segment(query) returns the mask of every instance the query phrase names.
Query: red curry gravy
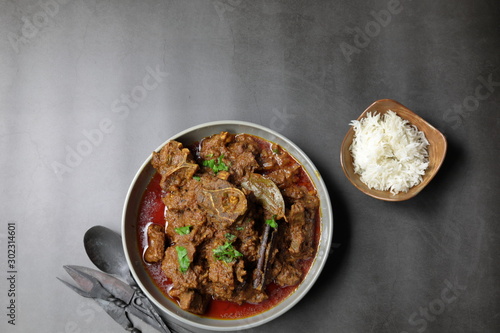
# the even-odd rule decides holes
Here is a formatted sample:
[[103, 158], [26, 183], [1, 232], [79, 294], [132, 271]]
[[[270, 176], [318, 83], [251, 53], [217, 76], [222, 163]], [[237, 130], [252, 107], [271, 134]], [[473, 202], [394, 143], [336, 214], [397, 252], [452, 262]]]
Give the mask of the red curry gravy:
[[[212, 299], [206, 311], [202, 316], [215, 319], [240, 319], [256, 315], [265, 312], [280, 303], [295, 291], [298, 285], [293, 286], [281, 287], [271, 282], [267, 287], [269, 298], [260, 303], [256, 304], [247, 303], [239, 304], [231, 302]], [[146, 232], [149, 225], [153, 223], [165, 226], [165, 217], [164, 219], [165, 206], [162, 200], [162, 190], [160, 186], [160, 175], [156, 172], [147, 187], [144, 193], [140, 204], [138, 220], [138, 240], [141, 251], [143, 254], [148, 245], [147, 235]], [[174, 302], [177, 302], [168, 294], [172, 284], [162, 271], [161, 267], [161, 263], [150, 264], [143, 261], [144, 266], [157, 287], [161, 290], [163, 294]], [[309, 189], [314, 189], [314, 185], [303, 168], [301, 166], [301, 175], [299, 183]], [[314, 247], [316, 251], [319, 242], [320, 232], [320, 213], [316, 214]], [[300, 261], [301, 268], [305, 276], [312, 264], [314, 257]], [[261, 145], [270, 149], [270, 142], [259, 138]], [[196, 146], [192, 146], [192, 151], [196, 151]]]

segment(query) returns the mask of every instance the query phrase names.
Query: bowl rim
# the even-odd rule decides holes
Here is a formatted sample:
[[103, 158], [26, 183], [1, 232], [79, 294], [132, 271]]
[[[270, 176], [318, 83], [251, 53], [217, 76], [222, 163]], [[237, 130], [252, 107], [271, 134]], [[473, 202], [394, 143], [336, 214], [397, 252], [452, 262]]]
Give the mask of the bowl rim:
[[[415, 186], [411, 192], [399, 192], [397, 196], [389, 197], [382, 196], [378, 193], [386, 193], [390, 191], [382, 191], [360, 186], [349, 175], [347, 169], [347, 162], [345, 161], [344, 154], [347, 144], [351, 144], [352, 140], [350, 139], [354, 134], [354, 130], [352, 126], [350, 126], [342, 141], [340, 151], [340, 163], [345, 176], [357, 189], [367, 195], [380, 200], [395, 202], [408, 200], [419, 194], [430, 182], [436, 175], [444, 162], [447, 150], [447, 141], [445, 136], [435, 127], [413, 111], [402, 104], [392, 99], [380, 99], [369, 105], [357, 118], [358, 121], [365, 117], [368, 112], [375, 112], [374, 108], [378, 105], [384, 103], [389, 103], [403, 110], [422, 123], [438, 136], [443, 146], [443, 152], [441, 157], [437, 160], [437, 164], [432, 173], [422, 180], [422, 182]], [[392, 110], [399, 116], [401, 116], [398, 110]], [[389, 109], [385, 109], [381, 112], [386, 113]], [[422, 131], [422, 128], [417, 128]]]
[[[326, 263], [331, 247], [334, 226], [332, 206], [326, 185], [316, 167], [306, 154], [290, 140], [283, 135], [269, 128], [250, 122], [235, 120], [218, 120], [195, 125], [173, 135], [159, 146], [155, 151], [158, 152], [168, 141], [177, 139], [200, 130], [208, 128], [225, 126], [252, 129], [266, 134], [273, 138], [262, 137], [266, 140], [274, 142], [281, 141], [280, 145], [290, 153], [304, 168], [313, 182], [320, 198], [320, 237], [316, 253], [310, 268], [303, 280], [288, 297], [267, 311], [250, 317], [230, 320], [209, 318], [192, 314], [178, 308], [178, 313], [173, 312], [163, 306], [149, 291], [135, 270], [133, 262], [128, 250], [129, 243], [127, 219], [130, 201], [138, 181], [150, 164], [152, 153], [147, 157], [136, 173], [128, 189], [123, 208], [121, 224], [122, 243], [129, 268], [137, 284], [153, 303], [166, 315], [183, 324], [206, 330], [225, 331], [247, 329], [262, 325], [282, 315], [298, 303], [309, 291], [316, 282]], [[203, 323], [184, 318], [187, 314], [199, 318]], [[265, 314], [273, 310], [271, 315]], [[234, 134], [248, 132], [241, 131]], [[222, 326], [213, 326], [217, 323]], [[217, 135], [217, 130], [212, 133]], [[247, 133], [258, 136], [258, 134]]]

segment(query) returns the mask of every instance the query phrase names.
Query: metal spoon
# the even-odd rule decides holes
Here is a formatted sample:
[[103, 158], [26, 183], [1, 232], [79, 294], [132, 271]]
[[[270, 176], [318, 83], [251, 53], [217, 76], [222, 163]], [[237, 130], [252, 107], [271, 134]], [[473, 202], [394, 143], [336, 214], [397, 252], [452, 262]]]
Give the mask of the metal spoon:
[[[121, 236], [115, 232], [103, 226], [94, 226], [87, 231], [84, 236], [84, 246], [88, 256], [95, 266], [106, 273], [113, 274], [121, 277], [135, 289], [140, 291], [129, 270], [122, 246]], [[171, 332], [150, 301], [146, 296], [142, 297], [143, 302], [148, 308], [150, 312], [161, 326], [164, 332]]]
[[95, 266], [106, 273], [116, 275], [122, 278], [129, 284], [136, 284], [131, 275], [123, 250], [121, 236], [117, 233], [103, 226], [94, 226], [87, 231], [84, 236], [84, 246], [88, 256]]

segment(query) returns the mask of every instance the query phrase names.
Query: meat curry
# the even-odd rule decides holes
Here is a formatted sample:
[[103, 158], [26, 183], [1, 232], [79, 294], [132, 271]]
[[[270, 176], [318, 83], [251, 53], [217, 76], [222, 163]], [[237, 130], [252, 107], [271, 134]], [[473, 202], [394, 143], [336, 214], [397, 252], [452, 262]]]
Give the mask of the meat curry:
[[213, 300], [257, 304], [271, 298], [270, 290], [275, 287], [297, 286], [302, 280], [308, 266], [316, 252], [319, 220], [319, 199], [315, 188], [304, 169], [289, 153], [280, 146], [252, 135], [221, 132], [188, 147], [177, 141], [170, 141], [158, 152], [153, 152], [152, 165], [156, 170], [164, 208], [163, 221], [138, 225], [145, 236], [144, 257], [147, 266], [156, 267], [162, 276], [155, 276], [158, 285], [166, 278], [169, 284], [168, 295], [177, 301], [182, 309], [198, 314], [205, 314], [208, 304]]

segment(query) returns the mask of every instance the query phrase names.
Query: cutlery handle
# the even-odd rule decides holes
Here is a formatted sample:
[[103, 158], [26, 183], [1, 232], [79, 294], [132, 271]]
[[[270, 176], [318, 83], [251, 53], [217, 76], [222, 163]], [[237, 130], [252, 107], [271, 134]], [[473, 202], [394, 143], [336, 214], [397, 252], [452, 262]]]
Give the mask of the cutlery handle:
[[127, 331], [134, 333], [141, 333], [140, 329], [135, 328], [127, 316], [124, 308], [118, 306], [114, 303], [109, 301], [97, 298], [94, 298], [94, 301], [98, 303], [106, 312], [110, 316], [118, 323]]
[[143, 304], [143, 305], [151, 315], [157, 322], [164, 333], [172, 333], [172, 332], [165, 323], [154, 307], [154, 306], [151, 302], [142, 292], [138, 286], [134, 285], [130, 286], [135, 290], [136, 293], [140, 298]]

